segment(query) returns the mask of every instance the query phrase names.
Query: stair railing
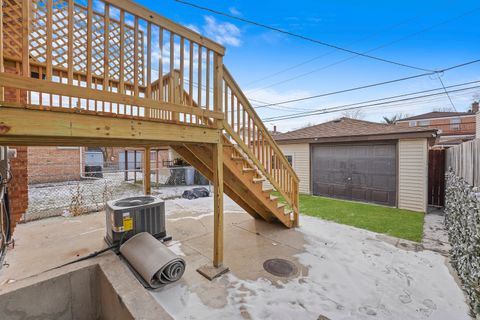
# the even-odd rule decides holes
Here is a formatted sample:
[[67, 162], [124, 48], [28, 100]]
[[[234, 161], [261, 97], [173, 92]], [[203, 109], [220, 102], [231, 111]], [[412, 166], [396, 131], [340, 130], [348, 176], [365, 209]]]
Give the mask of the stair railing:
[[299, 178], [259, 117], [233, 78], [225, 67], [223, 67], [223, 111], [225, 116], [224, 125], [226, 132], [234, 144], [237, 144], [261, 172], [271, 185], [279, 192], [293, 212], [292, 220], [298, 225], [299, 201]]

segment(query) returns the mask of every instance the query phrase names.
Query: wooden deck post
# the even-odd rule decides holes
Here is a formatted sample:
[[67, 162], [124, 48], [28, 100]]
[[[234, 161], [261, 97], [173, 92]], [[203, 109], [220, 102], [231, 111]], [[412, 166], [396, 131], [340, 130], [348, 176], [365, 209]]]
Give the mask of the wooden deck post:
[[218, 268], [223, 266], [223, 196], [223, 149], [222, 138], [220, 142], [214, 145], [213, 160], [213, 173], [214, 195], [214, 242], [213, 263], [214, 267]]
[[124, 171], [125, 169], [124, 174], [124, 180], [127, 181], [128, 181], [129, 166], [128, 161], [128, 150], [125, 150], [124, 152], [125, 156]]
[[151, 193], [151, 149], [150, 147], [146, 147], [144, 153], [143, 162], [144, 160], [143, 169], [143, 182], [144, 194], [146, 195], [150, 195]]
[[[224, 185], [223, 166], [224, 162], [223, 155], [223, 132], [224, 126], [222, 120], [217, 120], [216, 124], [219, 131], [219, 142], [213, 145], [213, 155], [212, 159], [214, 195], [214, 234], [213, 257], [213, 266], [204, 266], [196, 270], [207, 278], [211, 280], [229, 271], [229, 269], [223, 265], [224, 237], [224, 206], [223, 199]], [[214, 111], [223, 112], [223, 99], [222, 101], [223, 83], [222, 74], [223, 66], [222, 57], [217, 54], [214, 58], [215, 77], [214, 80]]]
[[134, 184], [138, 183], [137, 182], [137, 152], [138, 151], [134, 150], [134, 162], [133, 160], [134, 166]]

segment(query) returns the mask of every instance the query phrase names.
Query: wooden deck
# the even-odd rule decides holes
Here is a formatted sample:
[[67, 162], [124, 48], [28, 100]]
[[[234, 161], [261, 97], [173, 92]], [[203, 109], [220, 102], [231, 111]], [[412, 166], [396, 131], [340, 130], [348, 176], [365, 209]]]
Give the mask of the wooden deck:
[[[213, 265], [220, 268], [223, 262], [223, 195], [224, 191], [254, 217], [272, 221], [276, 220], [289, 227], [298, 225], [298, 177], [239, 87], [223, 64], [224, 48], [219, 44], [148, 9], [128, 0], [87, 0], [86, 6], [71, 0], [3, 0], [0, 27], [0, 145], [116, 146], [149, 148], [161, 145], [170, 145], [213, 182], [215, 216]], [[285, 206], [261, 187], [263, 181], [269, 182], [285, 201]], [[145, 180], [145, 194], [150, 192], [150, 182]]]

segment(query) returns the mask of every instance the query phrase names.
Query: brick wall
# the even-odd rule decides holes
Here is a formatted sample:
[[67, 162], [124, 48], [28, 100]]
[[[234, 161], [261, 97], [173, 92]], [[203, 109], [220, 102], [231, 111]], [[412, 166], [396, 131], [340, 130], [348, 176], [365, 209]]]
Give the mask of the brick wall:
[[80, 148], [44, 147], [28, 147], [28, 183], [31, 184], [69, 181], [76, 180], [80, 180]]
[[[476, 131], [476, 119], [475, 114], [471, 116], [466, 116], [460, 117], [461, 123], [458, 125], [452, 125], [450, 122], [451, 118], [425, 119], [430, 121], [430, 124], [424, 128], [441, 129], [441, 136], [452, 135], [475, 135]], [[398, 123], [398, 125], [406, 127], [410, 126], [409, 121], [403, 121]], [[417, 126], [420, 126], [421, 120], [417, 120]]]
[[10, 147], [17, 150], [17, 157], [10, 160], [10, 167], [13, 178], [8, 188], [12, 221], [12, 230], [16, 224], [20, 221], [23, 215], [26, 211], [28, 207], [28, 156], [27, 147]]

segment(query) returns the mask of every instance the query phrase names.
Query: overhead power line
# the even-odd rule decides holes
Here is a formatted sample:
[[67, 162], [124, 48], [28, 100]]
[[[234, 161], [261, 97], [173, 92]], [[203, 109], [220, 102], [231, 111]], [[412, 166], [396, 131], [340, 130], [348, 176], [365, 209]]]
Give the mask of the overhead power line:
[[[408, 101], [437, 96], [446, 94], [443, 92], [435, 93], [418, 96], [399, 99], [385, 102], [386, 98], [384, 98], [373, 100], [356, 103], [349, 104], [326, 108], [314, 110], [310, 112], [306, 113], [299, 113], [288, 115], [269, 118], [263, 119], [263, 122], [268, 122], [279, 121], [311, 116], [344, 111], [359, 109], [376, 106], [377, 107], [383, 105]], [[480, 85], [476, 86], [448, 91], [448, 93], [454, 93], [466, 91], [468, 90], [479, 89]], [[411, 93], [410, 95], [418, 94], [416, 93]], [[383, 100], [384, 102], [378, 102]]]
[[286, 104], [290, 103], [303, 101], [328, 96], [349, 92], [370, 88], [384, 85], [413, 79], [428, 76], [437, 74], [439, 75], [443, 73], [451, 70], [469, 65], [480, 62], [480, 59], [477, 59], [457, 65], [436, 71], [419, 74], [407, 77], [401, 78], [380, 82], [352, 88], [345, 89], [332, 92], [314, 95], [301, 98], [294, 99], [258, 106], [257, 109], [266, 107], [273, 106], [280, 104]]
[[[473, 81], [461, 83], [444, 87], [419, 91], [412, 93], [407, 93], [381, 98], [370, 100], [354, 103], [352, 103], [347, 105], [343, 105], [343, 107], [351, 106], [356, 105], [368, 103], [388, 100], [405, 97], [417, 94], [420, 94], [429, 93], [441, 90], [445, 91], [449, 89], [465, 86], [469, 85], [478, 84], [480, 83], [480, 80], [476, 80], [478, 81]], [[281, 117], [293, 115], [308, 114], [312, 112], [319, 111], [317, 110], [311, 110], [311, 108], [308, 112], [300, 113], [292, 113], [287, 115], [279, 116], [277, 117]]]
[[452, 106], [454, 111], [456, 111], [456, 109], [455, 105], [452, 100], [444, 84], [444, 83], [439, 74], [437, 74], [438, 78], [438, 80], [439, 80], [446, 95], [450, 102], [451, 106]]
[[286, 30], [267, 25], [262, 23], [236, 16], [230, 14], [206, 7], [195, 4], [187, 1], [181, 0], [173, 0], [179, 3], [196, 8], [201, 10], [206, 11], [232, 19], [240, 21], [277, 32], [290, 36], [303, 40], [314, 43], [341, 51], [349, 53], [390, 64], [418, 70], [432, 72], [433, 70], [423, 68], [410, 65], [403, 63], [374, 56], [335, 45], [316, 39], [303, 35], [299, 34]]
[[[376, 47], [369, 50], [362, 52], [365, 54], [370, 53], [407, 39], [425, 32], [437, 27], [453, 21], [464, 17], [473, 13], [480, 10], [480, 6], [452, 18], [440, 22], [415, 32], [409, 34], [392, 41], [380, 45]], [[357, 54], [349, 57], [339, 60], [323, 66], [294, 76], [283, 80], [281, 80], [254, 90], [254, 91], [274, 87], [286, 83], [290, 82], [295, 80], [340, 64], [351, 60], [358, 57]], [[317, 59], [328, 55], [334, 52], [333, 50], [324, 54], [308, 60], [291, 67], [285, 69], [281, 71], [274, 73], [259, 80], [250, 83], [255, 83], [260, 81], [282, 73], [298, 67], [308, 63]], [[366, 37], [367, 39], [370, 37]]]

